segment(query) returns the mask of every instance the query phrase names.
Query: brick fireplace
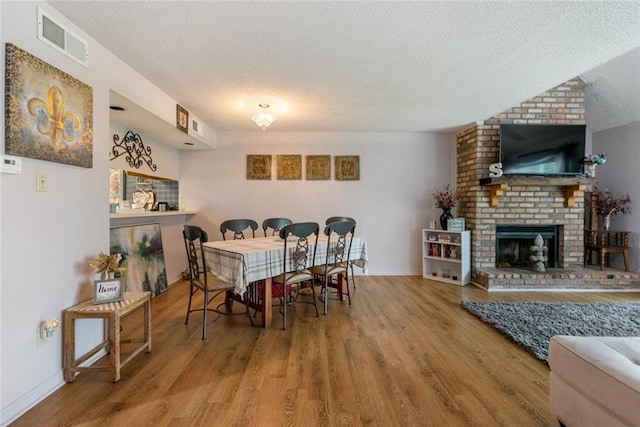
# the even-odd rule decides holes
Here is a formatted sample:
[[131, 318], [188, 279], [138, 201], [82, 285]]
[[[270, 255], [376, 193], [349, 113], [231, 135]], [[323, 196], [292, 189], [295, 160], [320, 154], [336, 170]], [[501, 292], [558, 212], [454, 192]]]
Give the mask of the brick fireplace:
[[[471, 256], [472, 282], [489, 290], [546, 289], [595, 289], [640, 286], [640, 274], [626, 273], [618, 275], [593, 269], [584, 269], [584, 191], [597, 180], [584, 177], [563, 177], [521, 176], [490, 178], [488, 167], [499, 160], [499, 124], [585, 124], [584, 83], [580, 78], [575, 78], [500, 114], [457, 134], [457, 185], [462, 195], [456, 215], [465, 218], [467, 227], [471, 232]], [[501, 268], [497, 265], [496, 232], [498, 226], [523, 226], [550, 227], [558, 231], [554, 243], [555, 266], [544, 273], [537, 273], [523, 266]]]

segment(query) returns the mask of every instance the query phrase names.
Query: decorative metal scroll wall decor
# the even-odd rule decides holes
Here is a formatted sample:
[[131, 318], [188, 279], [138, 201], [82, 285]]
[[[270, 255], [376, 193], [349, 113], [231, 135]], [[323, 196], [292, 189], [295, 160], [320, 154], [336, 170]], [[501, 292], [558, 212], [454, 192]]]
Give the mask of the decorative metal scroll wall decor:
[[138, 169], [142, 166], [143, 162], [154, 172], [157, 170], [157, 165], [153, 161], [151, 157], [151, 148], [145, 146], [140, 135], [128, 130], [121, 142], [118, 134], [114, 134], [113, 138], [114, 144], [111, 151], [113, 156], [110, 160], [113, 160], [122, 155], [127, 155], [125, 158], [129, 165], [130, 166]]

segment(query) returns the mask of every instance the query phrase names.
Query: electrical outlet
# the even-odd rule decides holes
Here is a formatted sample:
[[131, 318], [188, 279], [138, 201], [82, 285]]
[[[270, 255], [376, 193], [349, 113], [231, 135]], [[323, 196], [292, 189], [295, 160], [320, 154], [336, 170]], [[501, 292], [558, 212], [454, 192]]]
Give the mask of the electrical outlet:
[[36, 191], [39, 192], [46, 192], [47, 190], [47, 176], [43, 173], [39, 172], [37, 173], [36, 182]]
[[37, 325], [39, 326], [36, 326], [36, 343], [37, 347], [40, 347], [46, 344], [46, 338], [43, 333], [41, 325]]

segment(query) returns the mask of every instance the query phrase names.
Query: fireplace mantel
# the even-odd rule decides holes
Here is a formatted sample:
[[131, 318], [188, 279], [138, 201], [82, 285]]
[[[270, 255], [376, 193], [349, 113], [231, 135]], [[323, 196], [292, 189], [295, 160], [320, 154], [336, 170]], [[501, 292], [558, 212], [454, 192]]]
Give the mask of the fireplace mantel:
[[490, 206], [495, 207], [499, 205], [499, 201], [504, 192], [509, 186], [526, 185], [553, 186], [565, 187], [565, 201], [566, 207], [573, 207], [575, 198], [580, 192], [585, 190], [587, 185], [593, 185], [598, 183], [597, 179], [583, 176], [560, 177], [532, 175], [533, 176], [523, 175], [511, 176], [493, 177], [480, 179], [480, 185], [489, 186], [491, 194], [490, 199]]

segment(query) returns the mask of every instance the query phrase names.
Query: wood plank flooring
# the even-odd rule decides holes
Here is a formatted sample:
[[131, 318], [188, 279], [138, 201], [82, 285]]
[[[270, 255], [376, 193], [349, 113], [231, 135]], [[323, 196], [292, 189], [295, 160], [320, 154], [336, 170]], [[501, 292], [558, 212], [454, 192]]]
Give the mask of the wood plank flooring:
[[[540, 301], [638, 301], [640, 293], [551, 293], [533, 292], [489, 293], [473, 286], [459, 287], [414, 277], [358, 277], [351, 307], [331, 296], [328, 315], [316, 319], [312, 306], [300, 304], [290, 311], [288, 330], [280, 330], [282, 318], [274, 310], [274, 328], [267, 330], [251, 326], [246, 316], [224, 316], [209, 326], [207, 341], [201, 341], [201, 316], [194, 314], [189, 325], [183, 325], [188, 291], [186, 281], [171, 286], [169, 291], [153, 300], [153, 353], [140, 355], [124, 368], [119, 383], [110, 382], [107, 371], [82, 372], [73, 384], [66, 384], [11, 425], [18, 426], [219, 426], [238, 425], [256, 426], [359, 425], [384, 426], [557, 426], [548, 404], [548, 367], [459, 307], [461, 300]], [[139, 334], [141, 312], [124, 320], [123, 336]]]

